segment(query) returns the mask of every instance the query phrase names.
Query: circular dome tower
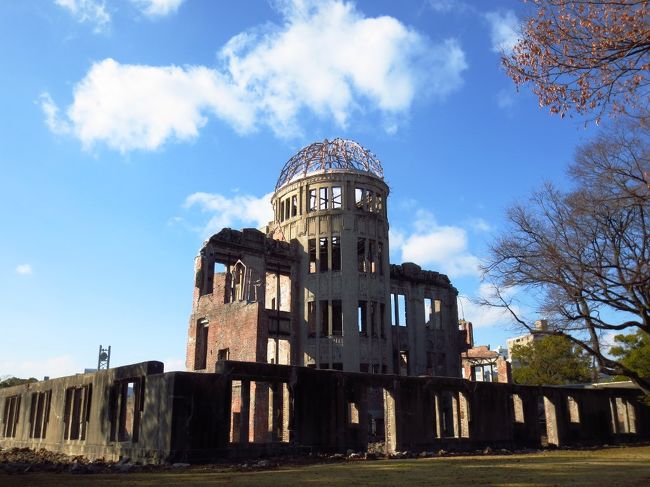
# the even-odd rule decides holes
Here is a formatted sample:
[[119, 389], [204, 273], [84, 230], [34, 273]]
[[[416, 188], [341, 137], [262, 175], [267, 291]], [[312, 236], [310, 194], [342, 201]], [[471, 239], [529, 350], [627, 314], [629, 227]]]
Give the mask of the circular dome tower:
[[276, 238], [297, 242], [302, 247], [297, 302], [299, 329], [296, 333], [300, 365], [354, 371], [392, 372], [389, 306], [390, 288], [388, 250], [388, 227], [386, 203], [389, 189], [383, 180], [383, 170], [378, 158], [353, 140], [337, 139], [312, 144], [302, 149], [285, 164], [276, 185], [273, 197], [274, 221], [271, 230]]

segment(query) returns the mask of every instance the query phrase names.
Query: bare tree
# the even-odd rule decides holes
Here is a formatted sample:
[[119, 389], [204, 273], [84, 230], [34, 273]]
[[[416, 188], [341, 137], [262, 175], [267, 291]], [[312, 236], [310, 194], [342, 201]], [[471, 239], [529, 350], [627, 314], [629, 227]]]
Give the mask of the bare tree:
[[531, 83], [541, 105], [550, 107], [551, 112], [563, 115], [571, 110], [580, 113], [595, 112], [598, 119], [609, 108], [615, 112], [629, 112], [636, 108], [647, 106], [650, 83], [650, 24], [647, 17], [650, 13], [648, 0], [531, 0], [537, 7], [536, 14], [524, 24], [520, 40], [511, 54], [504, 57], [503, 62], [507, 72], [517, 85]]
[[[507, 308], [517, 322], [532, 332], [567, 336], [572, 342], [594, 356], [602, 373], [628, 376], [650, 395], [650, 378], [642, 377], [619, 361], [607, 355], [608, 347], [603, 338], [620, 331], [635, 332], [640, 329], [650, 333], [650, 131], [644, 120], [624, 119], [617, 127], [604, 132], [592, 142], [579, 149], [569, 173], [575, 184], [571, 191], [561, 191], [548, 182], [524, 204], [513, 205], [508, 212], [509, 228], [491, 247], [489, 260], [484, 267], [485, 277], [495, 284], [495, 296], [484, 304]], [[542, 333], [515, 313], [508, 296], [510, 287], [525, 291], [536, 303], [535, 312], [549, 319], [550, 329]]]

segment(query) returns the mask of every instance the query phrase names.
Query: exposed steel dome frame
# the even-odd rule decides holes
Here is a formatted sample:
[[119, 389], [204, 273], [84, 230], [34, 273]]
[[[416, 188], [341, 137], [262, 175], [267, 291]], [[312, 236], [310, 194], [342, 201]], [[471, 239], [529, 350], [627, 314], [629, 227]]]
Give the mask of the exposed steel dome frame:
[[289, 182], [299, 177], [303, 177], [319, 171], [340, 170], [352, 170], [366, 172], [383, 179], [383, 169], [379, 160], [369, 151], [356, 142], [346, 139], [337, 138], [331, 141], [326, 139], [322, 142], [317, 142], [305, 147], [287, 161], [282, 170], [275, 187], [276, 191]]

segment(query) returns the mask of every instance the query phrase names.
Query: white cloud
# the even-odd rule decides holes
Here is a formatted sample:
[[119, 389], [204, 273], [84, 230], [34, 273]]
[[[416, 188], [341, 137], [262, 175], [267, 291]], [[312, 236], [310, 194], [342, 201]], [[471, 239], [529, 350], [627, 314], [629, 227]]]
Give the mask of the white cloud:
[[204, 67], [156, 67], [137, 65], [123, 65], [110, 58], [93, 65], [84, 79], [75, 87], [73, 104], [68, 108], [65, 120], [57, 117], [57, 108], [47, 93], [42, 96], [47, 125], [51, 127], [67, 127], [87, 148], [98, 142], [104, 142], [108, 147], [124, 152], [135, 149], [154, 150], [170, 138], [185, 141], [198, 137], [198, 131], [207, 121], [207, 113], [213, 113], [226, 120], [239, 131], [249, 130], [253, 122], [250, 106], [241, 102], [234, 86], [228, 83], [216, 72]]
[[108, 59], [95, 63], [74, 89], [74, 98], [63, 119], [57, 118], [57, 106], [48, 98], [42, 103], [48, 127], [70, 126], [70, 132], [81, 140], [86, 148], [100, 142], [124, 152], [135, 149], [154, 150], [169, 139], [185, 141], [196, 137], [211, 115], [228, 123], [241, 133], [253, 131], [260, 125], [267, 126], [279, 137], [297, 136], [301, 133], [300, 115], [306, 111], [322, 119], [332, 120], [341, 128], [347, 127], [353, 115], [379, 114], [388, 133], [397, 131], [397, 120], [404, 117], [418, 96], [442, 99], [462, 86], [462, 74], [467, 67], [464, 51], [452, 37], [436, 43], [391, 17], [366, 18], [350, 4], [335, 0], [320, 3], [296, 0], [278, 4], [284, 19], [282, 26], [268, 25], [239, 34], [230, 39], [219, 53], [221, 68], [129, 65]]
[[6, 375], [22, 378], [27, 378], [34, 377], [41, 380], [46, 376], [52, 378], [72, 375], [83, 372], [84, 368], [76, 362], [74, 358], [68, 355], [47, 357], [37, 360], [25, 360], [21, 361], [0, 359], [0, 372], [3, 376]]
[[409, 236], [398, 230], [390, 230], [391, 248], [401, 250], [401, 260], [410, 261], [423, 266], [429, 265], [453, 278], [464, 276], [479, 276], [479, 258], [468, 251], [468, 239], [466, 230], [456, 226], [439, 226], [431, 214], [422, 210], [418, 210], [413, 224], [415, 230]]
[[15, 272], [20, 275], [31, 275], [33, 272], [32, 266], [29, 264], [21, 264], [16, 267]]
[[486, 19], [490, 25], [491, 35], [492, 51], [499, 53], [510, 54], [520, 38], [520, 21], [512, 10], [508, 10], [504, 12], [490, 12], [485, 14]]
[[69, 11], [78, 22], [93, 24], [95, 33], [103, 32], [109, 25], [111, 21], [111, 16], [107, 10], [103, 0], [55, 0], [56, 4]]
[[230, 198], [221, 194], [198, 192], [187, 197], [184, 204], [184, 208], [198, 207], [201, 211], [212, 215], [202, 231], [203, 235], [211, 235], [225, 227], [248, 225], [253, 224], [257, 229], [269, 223], [273, 218], [271, 201], [272, 192], [259, 198], [251, 195], [237, 195]]
[[[488, 299], [492, 297], [494, 293], [494, 289], [493, 285], [486, 283], [482, 283], [474, 296], [470, 296], [462, 295], [458, 297], [459, 305], [459, 314], [472, 323], [475, 328], [482, 327], [488, 327], [497, 325], [502, 326], [507, 326], [512, 324], [512, 316], [506, 309], [489, 306], [483, 306], [477, 303], [482, 299]], [[520, 315], [521, 309], [519, 306], [513, 305], [513, 310]], [[515, 290], [509, 290], [506, 297], [511, 296]]]
[[144, 14], [150, 17], [162, 17], [176, 12], [184, 0], [131, 0]]

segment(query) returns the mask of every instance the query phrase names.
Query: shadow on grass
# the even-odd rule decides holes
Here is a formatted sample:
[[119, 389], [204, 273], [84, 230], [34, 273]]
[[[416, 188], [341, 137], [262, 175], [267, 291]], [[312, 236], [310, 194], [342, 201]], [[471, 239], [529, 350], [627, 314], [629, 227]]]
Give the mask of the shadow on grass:
[[42, 487], [65, 486], [127, 486], [142, 487], [195, 486], [237, 486], [282, 487], [286, 485], [359, 487], [368, 486], [458, 486], [464, 484], [522, 487], [559, 485], [584, 486], [602, 485], [611, 486], [650, 486], [650, 447], [631, 447], [588, 451], [554, 451], [527, 455], [437, 458], [413, 460], [400, 460], [313, 465], [296, 467], [283, 467], [273, 470], [250, 472], [217, 471], [204, 467], [195, 467], [181, 471], [163, 471], [150, 473], [97, 475], [51, 474], [0, 475], [0, 483], [3, 487], [26, 486]]

